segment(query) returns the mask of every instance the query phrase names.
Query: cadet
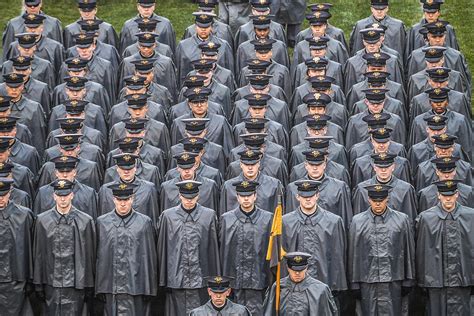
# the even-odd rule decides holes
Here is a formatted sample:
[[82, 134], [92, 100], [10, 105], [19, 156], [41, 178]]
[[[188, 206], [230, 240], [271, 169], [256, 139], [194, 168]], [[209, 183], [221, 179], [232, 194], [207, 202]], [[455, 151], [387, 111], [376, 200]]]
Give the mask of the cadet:
[[134, 191], [136, 186], [132, 184], [121, 183], [110, 185], [114, 199], [115, 209], [97, 219], [96, 229], [97, 233], [97, 254], [95, 290], [99, 300], [105, 302], [104, 311], [105, 315], [115, 315], [123, 313], [130, 313], [136, 315], [151, 315], [150, 306], [151, 297], [157, 294], [157, 268], [156, 235], [154, 225], [151, 219], [147, 216], [135, 211], [132, 206], [134, 199]]
[[[219, 38], [226, 41], [230, 45], [233, 50], [234, 47], [234, 39], [231, 27], [227, 24], [219, 20], [214, 20], [212, 27], [212, 32]], [[198, 12], [207, 12], [215, 14], [215, 8], [218, 4], [218, 0], [199, 0], [195, 2], [197, 2], [198, 6]], [[191, 25], [186, 28], [182, 38], [184, 39], [192, 36], [196, 33], [196, 29], [194, 25]]]
[[305, 161], [305, 155], [302, 153], [306, 151], [310, 151], [313, 149], [320, 149], [324, 150], [328, 152], [328, 161], [332, 161], [338, 163], [343, 166], [347, 169], [349, 168], [349, 164], [346, 150], [343, 146], [333, 141], [333, 137], [329, 136], [316, 136], [312, 137], [306, 137], [303, 142], [299, 144], [292, 147], [290, 153], [289, 166], [292, 168], [297, 165]]
[[238, 176], [230, 179], [225, 182], [221, 190], [220, 209], [220, 215], [231, 210], [238, 206], [237, 193], [235, 187], [231, 184], [240, 181], [254, 181], [260, 183], [256, 189], [257, 197], [256, 205], [261, 208], [273, 212], [277, 205], [278, 200], [277, 197], [283, 195], [283, 186], [280, 180], [266, 175], [261, 172], [261, 163], [262, 153], [257, 150], [253, 150], [249, 149], [238, 153], [240, 157], [240, 167], [242, 171]]
[[315, 114], [305, 116], [303, 122], [299, 124], [294, 126], [290, 132], [290, 145], [295, 146], [299, 144], [304, 142], [307, 137], [328, 136], [333, 137], [334, 142], [338, 144], [344, 144], [344, 140], [343, 131], [341, 127], [334, 123], [330, 122], [331, 117], [327, 115], [321, 115]]
[[[13, 136], [5, 135], [6, 136], [1, 135], [0, 138], [0, 154], [2, 157], [0, 160], [5, 161], [7, 158], [14, 162], [29, 168], [33, 173], [36, 176], [40, 167], [40, 158], [37, 150], [33, 147], [27, 144], [22, 143], [22, 142]], [[14, 129], [15, 119], [10, 119], [10, 125]]]
[[[434, 136], [444, 134], [447, 130], [446, 126], [447, 116], [440, 116], [432, 115], [424, 119], [426, 122], [426, 128], [427, 137], [422, 141], [412, 146], [411, 147], [408, 153], [408, 158], [412, 167], [412, 175], [416, 174], [416, 170], [421, 163], [430, 159], [434, 157], [435, 154], [433, 145], [434, 141]], [[452, 153], [453, 156], [458, 157], [466, 161], [471, 161], [460, 145], [456, 143], [454, 149]]]
[[[317, 280], [308, 274], [308, 269], [310, 254], [302, 252], [290, 252], [285, 255], [288, 273], [289, 275], [281, 280], [280, 309], [280, 313], [283, 315], [295, 314], [304, 316], [315, 315], [338, 315], [338, 310], [330, 289], [327, 285]], [[274, 283], [267, 295], [264, 306], [264, 315], [269, 316], [273, 315], [275, 310], [275, 306], [276, 284]]]
[[160, 149], [144, 142], [142, 137], [125, 137], [119, 141], [118, 146], [119, 147], [115, 149], [108, 152], [106, 165], [108, 169], [109, 168], [115, 165], [115, 161], [112, 157], [122, 153], [126, 153], [138, 155], [140, 160], [141, 161], [157, 167], [161, 171], [166, 170], [166, 156], [164, 152]]
[[447, 181], [442, 183], [436, 183], [438, 190], [437, 196], [439, 201], [437, 205], [419, 214], [416, 224], [417, 243], [416, 255], [417, 285], [427, 291], [428, 296], [426, 306], [426, 314], [443, 316], [450, 315], [472, 315], [472, 310], [470, 303], [471, 295], [474, 284], [472, 267], [473, 253], [470, 246], [473, 241], [473, 235], [469, 229], [474, 221], [474, 210], [470, 207], [459, 205], [459, 194], [456, 181]]
[[[405, 158], [389, 152], [386, 153], [383, 152], [379, 153], [374, 153], [363, 156], [355, 160], [352, 166], [352, 188], [355, 188], [359, 183], [373, 178], [376, 174], [376, 168], [380, 168], [378, 173], [384, 173], [387, 178], [390, 171], [389, 169], [393, 168], [394, 170], [392, 173], [396, 178], [409, 183], [411, 182], [410, 166], [408, 160]], [[406, 211], [413, 214], [413, 209]]]
[[[98, 199], [96, 191], [92, 188], [80, 182], [77, 178], [77, 159], [68, 156], [67, 159], [54, 159], [55, 177], [58, 181], [63, 180], [71, 183], [71, 189], [73, 193], [72, 205], [77, 209], [81, 209], [95, 220], [98, 216]], [[36, 216], [51, 209], [55, 206], [55, 202], [52, 198], [54, 193], [54, 189], [50, 182], [40, 187], [39, 186], [34, 202], [34, 207], [33, 209]]]
[[[408, 30], [407, 35], [406, 49], [405, 54], [406, 58], [415, 50], [425, 45], [425, 40], [423, 34], [420, 33], [420, 30], [424, 27], [422, 26], [426, 24], [440, 21], [441, 10], [441, 6], [444, 2], [444, 0], [420, 0], [420, 3], [422, 3], [423, 17], [420, 22], [415, 24]], [[454, 29], [449, 23], [446, 27], [447, 31], [446, 42], [446, 46], [459, 50], [459, 46]]]
[[305, 117], [309, 115], [327, 115], [331, 117], [331, 122], [338, 125], [343, 130], [347, 124], [348, 118], [348, 113], [346, 109], [346, 106], [336, 102], [334, 102], [328, 94], [317, 92], [314, 93], [309, 93], [303, 97], [303, 104], [298, 105], [295, 111], [294, 118], [294, 122], [296, 125], [302, 123]]
[[397, 57], [383, 51], [382, 46], [381, 30], [369, 28], [361, 30], [363, 34], [365, 48], [357, 52], [353, 57], [349, 58], [347, 62], [344, 66], [345, 83], [344, 86], [347, 91], [354, 85], [364, 79], [364, 73], [372, 71], [385, 71], [390, 73], [390, 79], [400, 84], [404, 84], [403, 72], [401, 60]]
[[472, 148], [472, 126], [469, 118], [463, 115], [448, 109], [449, 103], [450, 103], [448, 91], [439, 89], [430, 90], [429, 96], [431, 108], [430, 110], [419, 115], [414, 118], [412, 124], [408, 143], [412, 145], [422, 141], [427, 136], [426, 127], [427, 124], [425, 119], [434, 115], [437, 116], [446, 116], [447, 133], [458, 137], [457, 141], [462, 147], [465, 152], [470, 155]]
[[92, 309], [94, 293], [94, 281], [96, 258], [96, 238], [94, 221], [90, 216], [73, 206], [72, 201], [74, 197], [73, 189], [74, 183], [67, 180], [57, 180], [49, 185], [54, 188], [53, 198], [55, 202], [55, 206], [37, 217], [35, 224], [33, 259], [34, 257], [34, 274], [33, 279], [38, 297], [43, 300], [43, 312], [48, 315], [61, 314], [79, 315], [86, 314], [88, 310]]
[[[274, 15], [270, 15], [272, 7], [276, 1], [270, 0], [254, 0], [250, 1], [251, 6], [251, 15], [248, 17], [252, 18], [255, 16], [261, 16], [259, 15], [274, 17]], [[255, 38], [255, 32], [253, 22], [252, 20], [240, 26], [235, 36], [235, 46], [237, 47], [246, 41], [250, 40]], [[272, 20], [270, 23], [270, 38], [278, 40], [284, 43], [287, 43], [285, 30], [282, 25]]]
[[199, 204], [210, 209], [217, 210], [219, 206], [219, 189], [215, 181], [202, 175], [198, 171], [198, 166], [196, 163], [196, 159], [199, 154], [191, 152], [183, 152], [180, 154], [176, 154], [173, 158], [177, 165], [176, 169], [179, 173], [179, 176], [173, 178], [167, 181], [162, 183], [160, 190], [161, 196], [160, 195], [161, 209], [164, 210], [179, 205], [179, 189], [176, 185], [177, 182], [192, 180], [201, 183], [200, 189], [199, 200], [198, 199]]
[[[451, 135], [443, 134], [435, 137], [435, 157], [420, 164], [414, 177], [415, 186], [419, 191], [436, 181], [436, 177], [442, 179], [454, 176], [456, 180], [463, 180], [465, 184], [471, 186], [474, 184], [473, 179], [473, 170], [470, 163], [462, 160], [458, 157], [453, 157], [451, 153], [452, 149], [453, 149], [454, 139]], [[444, 174], [452, 174], [446, 177], [444, 175]]]
[[2, 76], [6, 84], [5, 88], [8, 96], [11, 98], [11, 103], [9, 115], [14, 116], [19, 118], [18, 122], [26, 125], [31, 132], [33, 144], [40, 154], [42, 154], [45, 145], [46, 133], [45, 115], [41, 105], [38, 103], [26, 98], [21, 94], [24, 90], [24, 76], [19, 74], [12, 73]]
[[271, 37], [270, 34], [270, 30], [271, 20], [269, 16], [261, 15], [256, 16], [252, 16], [252, 21], [255, 34], [255, 37], [248, 40], [239, 45], [236, 52], [235, 59], [235, 69], [236, 73], [240, 74], [242, 70], [251, 60], [256, 58], [256, 52], [258, 44], [261, 46], [259, 50], [268, 52], [272, 52], [271, 58], [279, 64], [288, 68], [290, 67], [290, 63], [286, 44], [281, 41]]
[[269, 274], [269, 263], [265, 260], [271, 228], [273, 214], [256, 206], [258, 182], [247, 180], [232, 183], [237, 193], [238, 207], [222, 215], [220, 222], [220, 255], [223, 274], [232, 277], [231, 284], [235, 302], [247, 307], [252, 315], [263, 315], [263, 304], [266, 288], [270, 285]]
[[174, 53], [176, 46], [176, 37], [175, 32], [171, 23], [167, 18], [158, 15], [154, 13], [156, 6], [156, 0], [137, 0], [137, 9], [138, 13], [135, 17], [130, 19], [125, 22], [120, 33], [120, 52], [123, 52], [124, 50], [135, 42], [135, 34], [139, 32], [139, 23], [146, 19], [149, 20], [156, 20], [159, 22], [155, 24], [156, 28], [153, 32], [159, 35], [158, 41], [169, 46]]
[[327, 152], [320, 150], [312, 150], [304, 153], [306, 160], [303, 164], [303, 168], [306, 173], [293, 182], [288, 185], [286, 192], [286, 208], [287, 213], [296, 210], [300, 204], [297, 198], [298, 194], [298, 188], [297, 184], [299, 180], [309, 180], [321, 182], [318, 186], [318, 205], [328, 211], [339, 216], [343, 219], [344, 225], [347, 229], [352, 217], [352, 211], [350, 189], [348, 184], [340, 180], [334, 178], [327, 167], [335, 162], [327, 161]]
[[[243, 119], [243, 122], [235, 125], [233, 129], [234, 141], [237, 146], [243, 142], [243, 139], [239, 136], [243, 134], [258, 133], [266, 133], [268, 136], [268, 140], [274, 143], [279, 144], [284, 148], [288, 150], [289, 143], [288, 134], [281, 124], [273, 120], [270, 120], [264, 117], [266, 110], [259, 110], [255, 111], [250, 111], [251, 117]], [[287, 152], [283, 152], [279, 154], [287, 155]]]
[[283, 217], [283, 248], [289, 252], [298, 251], [310, 253], [312, 257], [308, 259], [308, 273], [313, 277], [327, 284], [335, 297], [348, 289], [345, 271], [346, 261], [346, 238], [344, 225], [341, 217], [330, 212], [318, 205], [320, 182], [312, 180], [300, 180], [295, 183], [297, 190], [297, 194], [296, 198], [299, 203], [299, 207], [291, 212], [287, 212]]
[[408, 215], [411, 223], [418, 216], [417, 205], [416, 192], [413, 186], [407, 182], [399, 179], [394, 175], [395, 167], [395, 163], [391, 163], [387, 161], [386, 165], [382, 165], [378, 160], [376, 165], [374, 162], [373, 168], [375, 173], [375, 176], [358, 184], [353, 192], [352, 199], [353, 210], [354, 214], [358, 214], [366, 210], [370, 205], [368, 194], [367, 187], [376, 184], [391, 186], [392, 188], [389, 193], [390, 198], [388, 202], [388, 206], [393, 209], [397, 210]]
[[403, 84], [388, 79], [390, 75], [388, 72], [382, 71], [368, 71], [364, 73], [365, 79], [348, 88], [347, 91], [347, 99], [346, 103], [349, 107], [359, 101], [364, 99], [365, 96], [362, 90], [373, 88], [386, 89], [389, 91], [386, 94], [390, 97], [400, 101], [406, 107], [407, 98]]
[[184, 80], [188, 73], [192, 70], [191, 61], [196, 60], [200, 58], [201, 52], [198, 45], [203, 42], [211, 42], [220, 45], [218, 56], [217, 63], [223, 67], [230, 70], [234, 70], [234, 55], [231, 46], [226, 41], [215, 36], [212, 32], [212, 26], [215, 14], [204, 12], [194, 12], [196, 32], [196, 34], [191, 37], [181, 40], [176, 49], [177, 73], [178, 86], [182, 86]]
[[374, 153], [378, 154], [383, 153], [391, 153], [406, 158], [407, 154], [405, 149], [403, 145], [399, 143], [395, 142], [391, 139], [392, 130], [389, 128], [377, 128], [369, 131], [370, 137], [367, 139], [354, 145], [351, 149], [349, 153], [349, 161], [354, 162], [357, 158]]
[[294, 67], [305, 60], [311, 57], [310, 52], [312, 41], [319, 41], [321, 38], [326, 44], [326, 49], [328, 54], [328, 58], [343, 65], [348, 60], [349, 56], [344, 44], [337, 40], [326, 35], [326, 31], [328, 26], [328, 20], [332, 15], [326, 11], [315, 11], [305, 17], [309, 22], [311, 31], [305, 39], [301, 41], [296, 45], [293, 60], [293, 67]]
[[[88, 61], [79, 57], [75, 57], [66, 59], [65, 63], [67, 66], [67, 76], [60, 80], [65, 81], [55, 87], [52, 92], [52, 107], [63, 103], [66, 100], [84, 100], [100, 106], [103, 110], [105, 115], [110, 111], [111, 103], [108, 93], [102, 84], [88, 80], [86, 77], [89, 71], [87, 65], [88, 65]], [[75, 78], [74, 77], [86, 79], [75, 82], [68, 82], [67, 78]]]
[[[329, 37], [333, 38], [344, 44], [347, 50], [347, 42], [343, 30], [339, 28], [332, 25], [328, 22], [325, 30], [325, 34]], [[313, 4], [309, 4], [308, 7], [314, 15], [317, 11], [321, 12], [323, 11], [329, 13], [330, 15], [328, 19], [332, 17], [329, 10], [334, 6], [330, 3], [317, 3]], [[308, 29], [303, 30], [298, 34], [296, 38], [296, 42], [298, 43], [308, 37], [312, 34], [311, 28], [306, 28]]]
[[228, 297], [231, 293], [230, 283], [232, 278], [217, 276], [207, 278], [208, 293], [211, 299], [204, 305], [192, 310], [189, 314], [189, 316], [229, 315], [242, 316], [250, 316], [251, 314], [249, 310], [245, 306], [235, 303], [228, 299]]
[[23, 10], [21, 15], [14, 18], [8, 21], [4, 30], [2, 39], [3, 47], [3, 51], [6, 52], [9, 46], [14, 40], [16, 34], [23, 33], [26, 31], [23, 16], [23, 14], [43, 14], [45, 18], [42, 34], [47, 37], [59, 42], [62, 42], [62, 37], [61, 22], [57, 19], [51, 16], [45, 14], [42, 10], [43, 4], [43, 0], [24, 0], [22, 8]]
[[379, 23], [383, 25], [388, 29], [385, 32], [385, 44], [389, 47], [396, 50], [402, 57], [405, 51], [406, 42], [406, 36], [405, 27], [402, 21], [391, 17], [387, 15], [389, 8], [389, 0], [371, 0], [370, 9], [372, 14], [366, 18], [358, 21], [351, 32], [350, 41], [350, 46], [351, 54], [353, 55], [363, 47], [362, 39], [360, 35], [360, 30], [364, 28], [369, 24], [375, 23]]
[[77, 0], [78, 10], [81, 18], [65, 27], [64, 32], [64, 45], [66, 49], [74, 45], [73, 36], [81, 32], [81, 22], [88, 23], [91, 21], [100, 21], [99, 25], [98, 34], [98, 41], [111, 45], [118, 48], [118, 38], [115, 30], [112, 25], [97, 18], [97, 0]]
[[124, 154], [120, 154], [113, 157], [116, 163], [116, 171], [119, 176], [110, 183], [105, 183], [99, 191], [100, 216], [113, 210], [114, 206], [113, 193], [110, 187], [114, 185], [118, 185], [122, 183], [134, 185], [134, 200], [132, 206], [134, 210], [148, 216], [155, 223], [158, 221], [159, 212], [158, 189], [155, 184], [142, 179], [136, 175], [137, 171], [137, 164], [138, 156], [126, 153]]
[[[47, 83], [41, 81], [36, 79], [31, 76], [32, 72], [32, 67], [31, 63], [33, 59], [28, 57], [19, 56], [9, 59], [12, 61], [12, 65], [11, 72], [17, 74], [24, 76], [24, 91], [22, 92], [23, 96], [33, 101], [40, 103], [42, 106], [44, 112], [48, 117], [50, 110], [50, 89]], [[5, 84], [0, 84], [0, 94], [6, 95]]]
[[207, 301], [205, 276], [220, 274], [220, 265], [218, 243], [216, 212], [199, 204], [198, 202], [201, 183], [191, 180], [175, 183], [179, 188], [180, 205], [174, 207], [164, 211], [159, 218], [158, 227], [158, 247], [159, 285], [167, 288], [166, 298], [165, 315], [171, 316], [187, 314], [193, 309], [202, 305]]
[[58, 118], [57, 122], [60, 127], [50, 132], [46, 141], [46, 144], [48, 148], [55, 146], [58, 142], [57, 136], [68, 134], [80, 134], [83, 136], [82, 140], [90, 143], [95, 145], [104, 150], [106, 141], [104, 135], [99, 131], [83, 124], [85, 118], [74, 117], [76, 118]]
[[221, 115], [209, 113], [208, 108], [209, 109], [208, 97], [210, 93], [210, 90], [206, 88], [196, 88], [192, 89], [188, 89], [186, 96], [188, 99], [188, 103], [191, 109], [191, 112], [183, 115], [174, 120], [171, 129], [171, 140], [172, 144], [178, 143], [178, 140], [183, 138], [185, 134], [186, 119], [203, 118], [207, 118], [211, 119], [206, 124], [206, 138], [210, 141], [217, 143], [223, 147], [225, 154], [228, 154], [234, 146], [231, 129], [230, 125], [225, 117]]
[[[77, 57], [87, 61], [87, 70], [85, 77], [89, 80], [102, 84], [107, 92], [110, 101], [114, 103], [117, 94], [116, 90], [117, 78], [113, 65], [110, 61], [98, 56], [94, 53], [96, 46], [94, 34], [88, 33], [79, 33], [74, 38], [78, 55]], [[64, 63], [60, 70], [60, 79], [65, 78], [69, 67]]]
[[9, 180], [2, 178], [5, 182], [1, 181], [0, 192], [0, 237], [2, 241], [1, 248], [2, 256], [0, 262], [2, 268], [2, 272], [0, 278], [0, 287], [2, 294], [0, 301], [0, 307], [2, 310], [2, 314], [10, 316], [21, 315], [32, 315], [32, 310], [26, 294], [32, 292], [32, 285], [28, 283], [33, 279], [33, 252], [32, 254], [33, 240], [32, 235], [34, 222], [32, 212], [27, 208], [16, 204], [10, 200], [12, 184]]
[[[361, 302], [361, 313], [365, 315], [400, 315], [408, 313], [408, 309], [406, 296], [410, 293], [415, 284], [415, 248], [412, 224], [408, 216], [393, 209], [388, 206], [389, 190], [393, 187], [383, 184], [378, 184], [365, 187], [368, 193], [370, 207], [365, 211], [354, 216], [349, 231], [349, 241], [348, 270], [350, 287], [354, 292], [354, 296]], [[372, 260], [368, 260], [367, 256], [370, 256]]]
[[[15, 34], [18, 44], [17, 48], [19, 54], [14, 57], [18, 58], [18, 57], [31, 58], [31, 68], [32, 70], [31, 77], [48, 84], [49, 87], [54, 87], [56, 84], [56, 74], [53, 69], [51, 62], [42, 58], [35, 56], [37, 35], [32, 33], [21, 33], [16, 35]], [[8, 60], [3, 63], [2, 68], [2, 75], [13, 72], [13, 62], [10, 60]]]
[[[25, 31], [27, 33], [32, 33], [38, 36], [36, 40], [36, 46], [35, 55], [46, 60], [50, 61], [56, 71], [58, 71], [64, 59], [64, 48], [61, 43], [45, 36], [43, 33], [46, 16], [42, 14], [30, 14], [24, 13], [22, 17], [24, 19]], [[18, 55], [18, 42], [14, 42], [9, 45], [8, 50], [4, 50], [4, 60], [8, 59]]]
[[0, 177], [3, 178], [13, 179], [15, 187], [27, 193], [30, 198], [34, 196], [35, 194], [34, 180], [34, 176], [32, 172], [27, 167], [20, 165], [8, 160], [0, 162]]

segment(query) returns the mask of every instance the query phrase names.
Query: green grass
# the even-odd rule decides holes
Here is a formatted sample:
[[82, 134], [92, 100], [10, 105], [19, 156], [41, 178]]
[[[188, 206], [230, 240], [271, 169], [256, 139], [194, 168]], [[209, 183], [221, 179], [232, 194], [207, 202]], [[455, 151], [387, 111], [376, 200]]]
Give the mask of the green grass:
[[[474, 19], [474, 7], [471, 0], [458, 0], [447, 2], [442, 8], [442, 18], [450, 22], [455, 28], [462, 50], [468, 61], [471, 69], [474, 69], [474, 31], [471, 23]], [[334, 6], [331, 12], [333, 16], [331, 23], [343, 29], [348, 37], [353, 24], [358, 20], [369, 15], [368, 0], [331, 0]], [[186, 27], [193, 23], [192, 13], [196, 6], [189, 0], [157, 0], [157, 14], [168, 17], [172, 22], [176, 31], [177, 38], [180, 39]], [[136, 14], [135, 0], [99, 0], [99, 17], [114, 25], [118, 33], [124, 21]], [[392, 0], [391, 4], [390, 13], [393, 17], [403, 20], [406, 25], [410, 26], [419, 21], [422, 15], [419, 0]], [[45, 12], [60, 19], [66, 25], [76, 20], [78, 16], [75, 0], [45, 0]], [[0, 31], [9, 19], [19, 14], [22, 0], [0, 0]]]

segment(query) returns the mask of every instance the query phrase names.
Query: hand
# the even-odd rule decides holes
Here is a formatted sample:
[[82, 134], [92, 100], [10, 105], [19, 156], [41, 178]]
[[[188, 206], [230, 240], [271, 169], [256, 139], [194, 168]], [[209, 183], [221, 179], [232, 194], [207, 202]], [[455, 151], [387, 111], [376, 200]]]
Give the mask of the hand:
[[96, 299], [101, 302], [104, 303], [106, 302], [106, 297], [104, 293], [100, 293], [96, 294]]
[[414, 289], [411, 287], [406, 287], [402, 286], [401, 289], [401, 296], [404, 297], [411, 293], [411, 291]]
[[42, 289], [40, 290], [36, 290], [36, 296], [38, 299], [39, 300], [43, 302], [47, 299], [45, 297], [45, 293]]
[[355, 290], [352, 290], [352, 296], [357, 300], [361, 300], [362, 298], [361, 290], [359, 289]]

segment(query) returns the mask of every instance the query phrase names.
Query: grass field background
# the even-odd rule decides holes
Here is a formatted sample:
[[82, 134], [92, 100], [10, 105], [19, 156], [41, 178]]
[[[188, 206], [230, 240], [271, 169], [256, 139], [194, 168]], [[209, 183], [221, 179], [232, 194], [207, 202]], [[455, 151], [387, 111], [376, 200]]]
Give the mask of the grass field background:
[[[474, 69], [474, 30], [473, 26], [474, 18], [474, 0], [447, 0], [442, 9], [442, 18], [450, 22], [454, 27], [463, 52], [468, 60], [471, 70]], [[343, 29], [348, 38], [353, 24], [358, 20], [365, 17], [369, 14], [368, 0], [331, 0], [334, 6], [331, 12], [333, 17], [329, 22]], [[179, 41], [186, 27], [194, 22], [191, 14], [197, 7], [189, 0], [157, 0], [157, 14], [162, 15], [170, 19], [174, 26]], [[118, 33], [121, 29], [123, 22], [136, 14], [136, 0], [98, 0], [99, 8], [98, 17], [114, 25]], [[407, 26], [411, 26], [419, 21], [422, 16], [419, 0], [404, 0], [398, 1], [392, 0], [389, 14], [404, 21]], [[46, 13], [60, 19], [64, 26], [76, 20], [78, 16], [75, 0], [44, 0], [44, 9]], [[22, 0], [0, 0], [0, 28], [1, 32], [9, 19], [20, 14]]]

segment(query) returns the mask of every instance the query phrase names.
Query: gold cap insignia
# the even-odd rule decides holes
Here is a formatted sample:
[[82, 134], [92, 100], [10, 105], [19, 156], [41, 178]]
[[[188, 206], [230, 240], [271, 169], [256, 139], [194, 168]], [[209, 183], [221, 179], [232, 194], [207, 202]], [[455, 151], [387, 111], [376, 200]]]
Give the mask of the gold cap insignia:
[[208, 45], [209, 48], [214, 48], [215, 47], [215, 43], [211, 42], [209, 42]]
[[189, 142], [193, 144], [197, 142], [198, 141], [197, 138], [191, 138], [190, 137]]
[[183, 154], [181, 157], [182, 160], [186, 161], [190, 159], [190, 158], [189, 154], [185, 153], [187, 154]]
[[374, 53], [373, 55], [375, 59], [377, 59], [381, 58], [381, 54], [379, 53]]
[[373, 75], [374, 77], [378, 77], [382, 75], [381, 74], [380, 72], [374, 72]]
[[387, 158], [387, 154], [385, 153], [380, 153], [379, 155], [380, 159], [385, 160]]
[[376, 185], [374, 188], [377, 192], [381, 192], [383, 188], [381, 185]]
[[436, 74], [441, 75], [443, 75], [445, 73], [444, 69], [437, 69], [436, 72]]
[[433, 121], [437, 123], [441, 121], [441, 117], [439, 116], [434, 116], [433, 119]]
[[64, 156], [59, 159], [63, 162], [66, 162], [68, 159], [68, 157], [66, 156]]
[[248, 181], [243, 181], [241, 184], [242, 187], [246, 188], [250, 185]]
[[133, 158], [129, 155], [124, 155], [122, 159], [127, 162], [131, 160]]
[[315, 93], [314, 96], [315, 99], [318, 100], [321, 98], [321, 94], [319, 93]]
[[194, 184], [190, 182], [189, 182], [185, 184], [185, 188], [188, 189], [193, 189], [194, 188]]
[[295, 256], [293, 260], [294, 262], [299, 263], [303, 261], [303, 258], [300, 256]]
[[193, 89], [194, 93], [198, 94], [201, 93], [201, 88], [199, 87], [197, 87]]
[[452, 181], [448, 181], [445, 183], [448, 188], [451, 188], [454, 184], [454, 182]]
[[58, 180], [58, 184], [59, 188], [63, 189], [65, 187], [66, 183], [64, 180], [60, 180], [59, 182]]
[[377, 113], [372, 116], [376, 119], [374, 120], [380, 120], [381, 116], [381, 114]]
[[442, 134], [438, 137], [442, 138], [440, 139], [446, 141], [449, 137], [447, 134]]
[[444, 160], [443, 161], [446, 163], [451, 162], [451, 158], [450, 157], [446, 157], [442, 159]]
[[[220, 277], [218, 276], [217, 275], [214, 279], [215, 282], [219, 284], [224, 280]], [[265, 0], [260, 0], [263, 1]]]
[[310, 187], [310, 183], [306, 182], [305, 181], [302, 185], [303, 188], [308, 189], [306, 188]]
[[128, 186], [126, 185], [128, 184], [122, 183], [119, 185], [119, 189], [122, 190], [128, 189], [127, 188]]
[[374, 31], [369, 31], [368, 34], [370, 36], [375, 36], [376, 34], [376, 32]]
[[152, 38], [152, 35], [150, 33], [146, 33], [146, 35], [145, 33], [143, 37], [146, 39], [148, 39]]
[[315, 157], [315, 158], [320, 156], [320, 152], [318, 151], [312, 151], [312, 156]]

